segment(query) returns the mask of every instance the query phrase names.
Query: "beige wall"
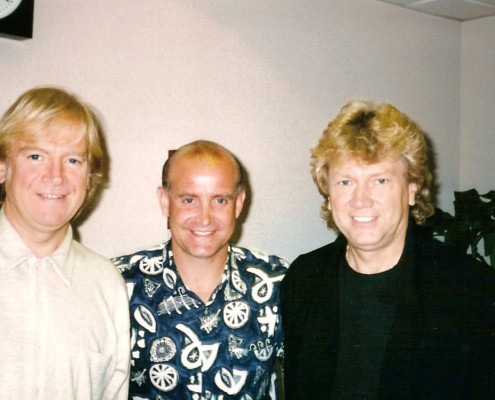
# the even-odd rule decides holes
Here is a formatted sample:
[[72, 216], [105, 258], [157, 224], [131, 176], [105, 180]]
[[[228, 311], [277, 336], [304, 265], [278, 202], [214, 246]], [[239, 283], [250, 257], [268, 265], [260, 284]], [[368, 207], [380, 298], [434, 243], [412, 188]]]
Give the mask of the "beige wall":
[[491, 190], [495, 190], [495, 17], [490, 17], [462, 24], [461, 91], [461, 149], [460, 190], [475, 188], [481, 193], [485, 193]]
[[[289, 259], [330, 241], [334, 237], [319, 218], [320, 198], [309, 174], [309, 150], [316, 142], [322, 131], [344, 103], [357, 97], [393, 103], [418, 122], [429, 135], [437, 151], [438, 180], [441, 184], [439, 198], [441, 207], [450, 208], [453, 191], [466, 181], [463, 171], [486, 170], [487, 148], [481, 147], [478, 155], [461, 150], [460, 108], [461, 104], [461, 50], [465, 61], [467, 43], [460, 36], [474, 32], [482, 23], [471, 23], [466, 30], [460, 23], [430, 16], [369, 0], [291, 0], [253, 1], [211, 0], [84, 1], [51, 0], [36, 1], [34, 39], [21, 41], [0, 38], [1, 112], [5, 110], [21, 92], [35, 85], [46, 84], [60, 85], [74, 91], [93, 105], [101, 116], [112, 160], [110, 184], [96, 210], [79, 228], [83, 243], [108, 256], [130, 252], [163, 241], [168, 234], [156, 200], [155, 189], [160, 181], [160, 169], [168, 151], [199, 137], [218, 141], [232, 150], [248, 170], [252, 189], [252, 203], [243, 228], [239, 244], [278, 254]], [[486, 119], [476, 132], [479, 137], [492, 136], [493, 112], [487, 112]], [[484, 73], [479, 90], [494, 85], [493, 73]], [[467, 108], [473, 96], [463, 89], [462, 105]], [[483, 45], [492, 45], [493, 23], [487, 29], [489, 34]], [[472, 61], [462, 65], [462, 74], [475, 68]], [[463, 115], [462, 133], [473, 122]], [[493, 64], [493, 52], [489, 63], [478, 65], [483, 71]], [[477, 55], [469, 51], [476, 65]], [[484, 93], [485, 102], [493, 94]]]

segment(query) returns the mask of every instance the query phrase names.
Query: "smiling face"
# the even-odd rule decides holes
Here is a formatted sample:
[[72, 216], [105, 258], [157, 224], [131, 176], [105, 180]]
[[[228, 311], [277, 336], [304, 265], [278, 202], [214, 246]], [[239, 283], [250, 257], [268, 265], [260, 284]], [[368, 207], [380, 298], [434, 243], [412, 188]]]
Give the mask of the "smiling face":
[[39, 234], [54, 235], [60, 237], [64, 235], [72, 218], [81, 207], [86, 197], [88, 180], [87, 153], [87, 142], [85, 138], [81, 139], [77, 129], [71, 124], [52, 125], [48, 132], [43, 132], [31, 138], [14, 139], [9, 156], [5, 162], [0, 162], [0, 183], [5, 183], [6, 198], [5, 203], [5, 212], [8, 219], [23, 239], [28, 241]]
[[409, 213], [409, 207], [415, 205], [416, 184], [407, 182], [403, 163], [397, 159], [388, 159], [379, 162], [367, 164], [351, 159], [344, 159], [339, 163], [329, 168], [328, 190], [329, 196], [328, 207], [338, 228], [347, 239], [351, 248], [366, 251], [385, 251], [401, 255], [407, 228]]
[[171, 240], [173, 253], [175, 258], [192, 262], [203, 260], [218, 265], [223, 265], [227, 259], [228, 243], [234, 231], [235, 223], [241, 212], [245, 196], [244, 190], [236, 196], [236, 189], [238, 178], [236, 168], [230, 160], [206, 155], [198, 156], [191, 156], [185, 155], [174, 161], [170, 166], [168, 174], [170, 188], [168, 192], [162, 187], [158, 188], [158, 195], [163, 215], [169, 218], [169, 225], [172, 236]]

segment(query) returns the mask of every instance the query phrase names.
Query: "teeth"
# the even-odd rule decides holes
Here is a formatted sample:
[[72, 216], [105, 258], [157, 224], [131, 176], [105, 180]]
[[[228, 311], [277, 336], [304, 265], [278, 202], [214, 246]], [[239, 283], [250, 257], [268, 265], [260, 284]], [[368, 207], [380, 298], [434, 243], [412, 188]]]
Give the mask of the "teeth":
[[209, 231], [206, 232], [202, 231], [193, 231], [194, 234], [201, 236], [206, 236], [211, 234], [213, 232]]
[[49, 194], [45, 194], [41, 196], [43, 197], [51, 199], [56, 199], [61, 198], [64, 196], [62, 195], [57, 195]]
[[354, 217], [355, 220], [359, 222], [369, 222], [373, 220], [375, 218], [369, 217]]

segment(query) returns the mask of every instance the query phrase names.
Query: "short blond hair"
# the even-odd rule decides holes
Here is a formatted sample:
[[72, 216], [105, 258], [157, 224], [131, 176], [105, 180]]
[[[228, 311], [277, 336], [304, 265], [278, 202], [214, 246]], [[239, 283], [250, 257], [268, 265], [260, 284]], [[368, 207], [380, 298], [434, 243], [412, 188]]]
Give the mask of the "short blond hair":
[[[88, 192], [86, 198], [86, 205], [93, 197], [96, 190], [104, 180], [104, 164], [105, 154], [103, 148], [103, 141], [99, 123], [90, 106], [82, 102], [74, 95], [60, 88], [52, 87], [37, 87], [27, 91], [20, 96], [5, 113], [0, 121], [0, 159], [3, 163], [9, 158], [13, 143], [17, 139], [23, 138], [34, 139], [38, 135], [45, 133], [50, 123], [62, 123], [71, 124], [77, 127], [81, 139], [86, 137], [88, 141]], [[0, 193], [0, 202], [4, 202], [5, 196], [4, 186], [2, 183]]]
[[432, 176], [428, 166], [427, 143], [424, 135], [416, 124], [392, 105], [385, 103], [376, 106], [372, 103], [360, 100], [354, 100], [345, 105], [335, 119], [328, 126], [321, 137], [317, 146], [312, 149], [312, 156], [311, 165], [313, 178], [324, 199], [321, 213], [329, 228], [338, 230], [333, 219], [332, 214], [328, 209], [328, 180], [329, 166], [337, 164], [344, 158], [356, 159], [369, 163], [377, 162], [389, 157], [396, 157], [404, 163], [407, 182], [417, 184], [417, 191], [415, 197], [415, 205], [411, 207], [410, 212], [418, 224], [423, 224], [427, 217], [431, 216], [434, 210], [430, 197], [430, 191]]

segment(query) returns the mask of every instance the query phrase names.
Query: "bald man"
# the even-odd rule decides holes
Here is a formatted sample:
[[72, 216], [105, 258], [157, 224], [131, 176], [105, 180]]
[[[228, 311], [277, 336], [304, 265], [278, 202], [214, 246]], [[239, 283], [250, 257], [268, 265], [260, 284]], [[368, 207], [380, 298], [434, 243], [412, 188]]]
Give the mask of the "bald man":
[[279, 285], [288, 267], [285, 261], [275, 256], [266, 256], [229, 244], [246, 197], [246, 191], [241, 168], [237, 160], [228, 150], [216, 143], [207, 141], [196, 141], [181, 147], [165, 163], [162, 174], [162, 185], [156, 190], [163, 216], [167, 218], [172, 238], [159, 246], [115, 259], [132, 293], [130, 300], [131, 322], [133, 335], [130, 389], [130, 398], [164, 399], [277, 399], [275, 360], [282, 352], [282, 334], [279, 313]]

